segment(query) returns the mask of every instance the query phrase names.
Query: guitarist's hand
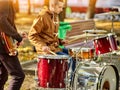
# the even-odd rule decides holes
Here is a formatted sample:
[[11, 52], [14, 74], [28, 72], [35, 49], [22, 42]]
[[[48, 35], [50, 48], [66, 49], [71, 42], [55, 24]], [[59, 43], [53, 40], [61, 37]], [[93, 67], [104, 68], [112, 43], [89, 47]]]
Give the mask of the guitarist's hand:
[[25, 40], [29, 38], [26, 37], [28, 37], [27, 32], [21, 32], [20, 34], [22, 37], [23, 38], [21, 42], [17, 42], [16, 44], [18, 48], [19, 46], [24, 44]]
[[21, 42], [17, 42], [16, 44], [18, 49], [19, 46], [24, 44], [23, 40]]
[[28, 38], [27, 32], [22, 32], [21, 35], [23, 39], [27, 39], [27, 36]]

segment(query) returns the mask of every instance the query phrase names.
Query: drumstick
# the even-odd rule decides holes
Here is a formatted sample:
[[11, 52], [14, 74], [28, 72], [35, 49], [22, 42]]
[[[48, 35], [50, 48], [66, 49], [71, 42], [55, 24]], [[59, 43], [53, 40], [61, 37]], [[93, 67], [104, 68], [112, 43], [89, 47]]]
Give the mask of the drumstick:
[[68, 41], [68, 43], [70, 43], [81, 38], [77, 37], [73, 39]]
[[50, 53], [54, 55], [58, 55], [57, 54], [50, 50], [49, 51]]

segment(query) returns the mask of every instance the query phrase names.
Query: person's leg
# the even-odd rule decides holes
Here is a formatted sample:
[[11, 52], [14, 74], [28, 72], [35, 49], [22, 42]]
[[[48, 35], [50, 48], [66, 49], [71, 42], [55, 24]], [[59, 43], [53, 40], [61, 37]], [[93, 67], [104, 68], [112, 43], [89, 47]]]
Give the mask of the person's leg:
[[67, 48], [63, 48], [62, 51], [68, 55], [69, 55], [68, 49]]
[[2, 63], [8, 72], [8, 75], [9, 73], [12, 77], [11, 76], [11, 81], [9, 87], [8, 86], [9, 90], [20, 90], [20, 88], [24, 80], [25, 76], [24, 72], [23, 71], [17, 56], [14, 56], [4, 55], [4, 61], [3, 59]]
[[4, 90], [4, 86], [6, 82], [8, 79], [8, 73], [4, 66], [3, 67], [2, 63], [0, 63], [0, 90]]

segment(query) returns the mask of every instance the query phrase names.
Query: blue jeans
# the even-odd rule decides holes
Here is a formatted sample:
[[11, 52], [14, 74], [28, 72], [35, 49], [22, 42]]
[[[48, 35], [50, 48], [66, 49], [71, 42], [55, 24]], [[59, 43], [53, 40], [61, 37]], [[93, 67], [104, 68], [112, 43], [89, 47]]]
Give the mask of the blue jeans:
[[[72, 72], [71, 73], [71, 77], [70, 77], [72, 80], [72, 75], [76, 67], [76, 61], [71, 57], [70, 56], [68, 63], [68, 68], [69, 70], [71, 66]], [[63, 52], [56, 52], [57, 55], [69, 55], [68, 50], [67, 48], [63, 48], [62, 51]]]

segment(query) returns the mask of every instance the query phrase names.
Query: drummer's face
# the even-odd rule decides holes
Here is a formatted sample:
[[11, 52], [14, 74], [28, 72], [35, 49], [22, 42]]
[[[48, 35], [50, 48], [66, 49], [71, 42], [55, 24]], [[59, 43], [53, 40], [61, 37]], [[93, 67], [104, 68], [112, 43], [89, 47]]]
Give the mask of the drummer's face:
[[64, 5], [64, 3], [59, 1], [55, 6], [54, 9], [54, 13], [58, 14], [63, 11]]

